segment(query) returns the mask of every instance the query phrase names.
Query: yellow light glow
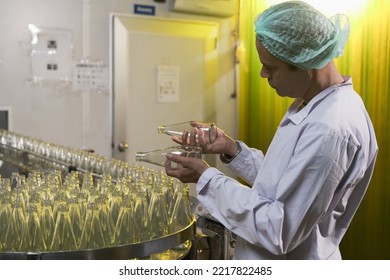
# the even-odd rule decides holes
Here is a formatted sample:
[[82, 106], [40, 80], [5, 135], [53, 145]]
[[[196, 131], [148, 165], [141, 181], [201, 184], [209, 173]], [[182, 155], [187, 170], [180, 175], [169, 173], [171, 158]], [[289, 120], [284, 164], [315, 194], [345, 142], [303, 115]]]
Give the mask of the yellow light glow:
[[[328, 17], [332, 16], [336, 14], [345, 14], [349, 16], [359, 13], [363, 10], [368, 0], [326, 0], [328, 1], [320, 0], [302, 0], [305, 2], [314, 7]], [[287, 0], [266, 0], [267, 7], [284, 2], [287, 2]]]

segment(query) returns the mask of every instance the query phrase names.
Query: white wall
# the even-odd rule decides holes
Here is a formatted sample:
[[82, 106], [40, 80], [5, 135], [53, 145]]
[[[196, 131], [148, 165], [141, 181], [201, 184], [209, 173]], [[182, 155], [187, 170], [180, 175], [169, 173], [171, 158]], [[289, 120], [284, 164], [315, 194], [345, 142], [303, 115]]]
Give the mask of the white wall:
[[[31, 75], [31, 60], [30, 49], [31, 34], [28, 28], [28, 24], [33, 24], [40, 27], [65, 29], [72, 31], [73, 45], [73, 61], [77, 62], [84, 58], [85, 53], [90, 55], [86, 58], [109, 64], [109, 14], [114, 12], [119, 13], [133, 13], [133, 5], [136, 3], [156, 6], [156, 16], [171, 17], [184, 17], [205, 20], [218, 21], [221, 27], [219, 45], [220, 56], [219, 63], [219, 78], [216, 85], [219, 109], [216, 118], [217, 124], [233, 137], [237, 136], [236, 111], [236, 100], [229, 97], [234, 91], [234, 39], [232, 32], [237, 24], [234, 17], [225, 19], [173, 13], [169, 12], [170, 3], [157, 3], [151, 0], [14, 0], [0, 0], [0, 108], [11, 108], [11, 125], [10, 130], [29, 136], [35, 137], [51, 142], [81, 149], [93, 149], [99, 154], [111, 156], [111, 122], [110, 93], [89, 92], [89, 100], [86, 93], [73, 91], [71, 86], [59, 82], [51, 83], [36, 84], [29, 82]], [[89, 6], [89, 36], [83, 30], [83, 6], [86, 2]], [[85, 45], [86, 41], [90, 43], [86, 53]]]

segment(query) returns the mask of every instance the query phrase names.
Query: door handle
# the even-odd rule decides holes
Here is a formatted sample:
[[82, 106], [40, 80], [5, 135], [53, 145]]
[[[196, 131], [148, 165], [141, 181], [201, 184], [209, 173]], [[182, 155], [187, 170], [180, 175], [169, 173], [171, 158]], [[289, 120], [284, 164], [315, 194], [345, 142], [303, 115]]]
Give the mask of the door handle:
[[121, 141], [118, 145], [118, 151], [121, 152], [125, 152], [128, 148], [128, 144], [122, 141], [122, 143]]

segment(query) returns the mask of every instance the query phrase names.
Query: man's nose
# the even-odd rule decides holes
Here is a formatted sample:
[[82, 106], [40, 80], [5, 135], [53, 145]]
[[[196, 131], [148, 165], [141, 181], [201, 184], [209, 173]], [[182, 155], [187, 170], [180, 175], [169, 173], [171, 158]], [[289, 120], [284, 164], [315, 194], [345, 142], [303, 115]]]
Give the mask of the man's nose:
[[269, 78], [269, 74], [264, 68], [263, 66], [260, 71], [260, 76], [263, 78]]

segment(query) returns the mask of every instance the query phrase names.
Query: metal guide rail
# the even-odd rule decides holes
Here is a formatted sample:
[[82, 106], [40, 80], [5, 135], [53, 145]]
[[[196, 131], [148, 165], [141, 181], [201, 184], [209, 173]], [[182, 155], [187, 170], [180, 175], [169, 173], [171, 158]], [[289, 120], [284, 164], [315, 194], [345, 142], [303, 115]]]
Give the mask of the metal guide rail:
[[36, 170], [41, 169], [41, 170], [56, 169], [68, 172], [76, 171], [84, 173], [89, 172], [95, 177], [100, 178], [103, 176], [95, 172], [71, 165], [55, 159], [49, 158], [43, 156], [30, 151], [23, 150], [0, 143], [0, 159], [20, 169], [21, 171], [26, 173], [32, 170]]
[[[188, 226], [177, 232], [160, 238], [144, 242], [104, 248], [73, 251], [21, 252], [0, 252], [0, 259], [3, 260], [60, 260], [114, 260], [159, 258], [159, 253], [170, 259], [181, 259], [185, 257], [194, 260], [196, 252], [194, 251], [196, 239], [195, 238], [196, 233], [195, 220], [193, 220]], [[193, 244], [185, 244], [190, 242]]]

